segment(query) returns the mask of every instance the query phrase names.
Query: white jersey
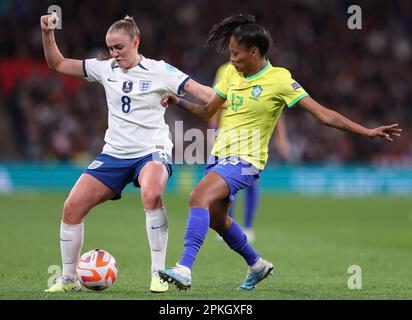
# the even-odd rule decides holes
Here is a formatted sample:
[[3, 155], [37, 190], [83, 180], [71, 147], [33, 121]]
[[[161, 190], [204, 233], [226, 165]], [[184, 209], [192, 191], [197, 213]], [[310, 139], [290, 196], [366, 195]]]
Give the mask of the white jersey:
[[163, 151], [171, 157], [173, 144], [169, 137], [169, 128], [164, 119], [165, 108], [160, 105], [161, 96], [166, 92], [172, 92], [181, 96], [184, 84], [190, 79], [187, 75], [163, 61], [147, 59], [142, 56], [142, 61], [136, 66], [129, 69], [123, 69], [119, 67], [114, 59], [105, 60], [89, 59], [83, 60], [83, 70], [87, 81], [96, 81], [103, 85], [106, 95], [108, 110], [108, 128], [105, 135], [105, 144], [102, 152], [118, 158], [127, 159], [140, 157], [156, 151]]

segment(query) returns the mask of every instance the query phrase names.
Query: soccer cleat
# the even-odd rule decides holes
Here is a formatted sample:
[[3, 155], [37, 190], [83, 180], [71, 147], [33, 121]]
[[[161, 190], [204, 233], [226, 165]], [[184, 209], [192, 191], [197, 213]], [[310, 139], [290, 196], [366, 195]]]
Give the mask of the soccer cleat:
[[252, 267], [248, 267], [248, 272], [246, 277], [243, 283], [238, 289], [241, 290], [253, 290], [259, 282], [266, 278], [268, 275], [272, 274], [272, 270], [274, 269], [273, 264], [261, 258], [259, 258], [258, 262], [253, 265]]
[[52, 293], [63, 292], [77, 292], [81, 290], [81, 285], [79, 280], [78, 279], [74, 279], [68, 276], [61, 276], [56, 280], [55, 284], [48, 289], [47, 288], [44, 292]]
[[186, 290], [190, 288], [191, 286], [191, 274], [190, 269], [184, 266], [177, 263], [175, 267], [170, 269], [160, 270], [159, 271], [159, 275], [161, 279], [168, 282], [169, 283], [175, 284], [178, 289], [181, 290]]
[[167, 282], [160, 279], [159, 275], [152, 275], [150, 287], [150, 291], [154, 293], [162, 293], [167, 291], [168, 289], [168, 284]]

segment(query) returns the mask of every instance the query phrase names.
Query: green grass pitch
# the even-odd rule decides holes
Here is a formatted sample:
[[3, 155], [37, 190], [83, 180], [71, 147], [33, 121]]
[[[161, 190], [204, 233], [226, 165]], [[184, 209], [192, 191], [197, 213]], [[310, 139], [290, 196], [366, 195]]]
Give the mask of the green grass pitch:
[[[259, 299], [412, 299], [412, 198], [368, 197], [362, 198], [306, 197], [263, 194], [255, 227], [257, 237], [254, 247], [277, 267], [274, 276], [265, 280], [252, 292], [241, 292], [236, 290], [246, 275], [246, 266], [242, 258], [227, 248], [225, 243], [216, 239], [214, 231], [210, 230], [192, 273], [192, 289], [185, 293], [171, 287], [166, 294], [151, 294], [148, 289], [150, 280], [150, 258], [145, 229], [145, 218], [137, 191], [125, 193], [122, 200], [103, 204], [94, 209], [85, 220], [85, 242], [81, 253], [98, 247], [113, 253], [119, 265], [119, 276], [113, 287], [101, 292], [93, 292], [83, 289], [81, 293], [59, 294], [47, 294], [43, 292], [51, 275], [47, 272], [50, 265], [60, 265], [59, 228], [62, 206], [67, 193], [61, 192], [20, 193], [0, 194], [0, 299], [196, 299], [234, 299], [238, 300]], [[179, 259], [183, 246], [183, 238], [187, 215], [187, 194], [167, 193], [164, 198], [169, 214], [169, 241], [167, 266], [172, 266]], [[350, 290], [347, 285], [350, 275], [347, 268], [352, 265], [359, 265], [362, 271], [362, 290]], [[237, 212], [238, 218], [242, 218], [242, 212]], [[242, 207], [239, 201], [237, 209]]]

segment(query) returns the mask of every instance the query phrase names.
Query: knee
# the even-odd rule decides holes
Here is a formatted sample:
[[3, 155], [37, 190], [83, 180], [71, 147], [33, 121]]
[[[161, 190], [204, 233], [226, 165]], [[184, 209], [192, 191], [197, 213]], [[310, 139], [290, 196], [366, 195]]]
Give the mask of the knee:
[[70, 224], [77, 224], [81, 223], [84, 217], [87, 213], [88, 212], [83, 212], [82, 208], [79, 202], [74, 199], [70, 198], [69, 198], [65, 201], [63, 209], [63, 222]]
[[189, 207], [205, 208], [209, 208], [210, 204], [208, 200], [207, 196], [204, 192], [200, 192], [195, 189], [195, 190], [192, 191], [189, 198]]
[[153, 210], [161, 207], [162, 205], [162, 193], [160, 190], [150, 189], [143, 189], [141, 190], [141, 194], [143, 205], [143, 207], [148, 210]]

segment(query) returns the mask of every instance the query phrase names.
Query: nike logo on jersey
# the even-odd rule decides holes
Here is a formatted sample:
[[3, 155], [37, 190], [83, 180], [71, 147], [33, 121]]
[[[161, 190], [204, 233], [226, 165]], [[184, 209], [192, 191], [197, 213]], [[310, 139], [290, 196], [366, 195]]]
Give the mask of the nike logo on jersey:
[[155, 230], [153, 229], [158, 229], [164, 226], [166, 226], [166, 222], [165, 224], [158, 226], [154, 227], [156, 226], [151, 226], [151, 230], [152, 229]]
[[110, 78], [108, 78], [107, 81], [112, 82], [119, 82], [117, 80]]
[[73, 241], [71, 240], [67, 240], [60, 238], [60, 241]]

